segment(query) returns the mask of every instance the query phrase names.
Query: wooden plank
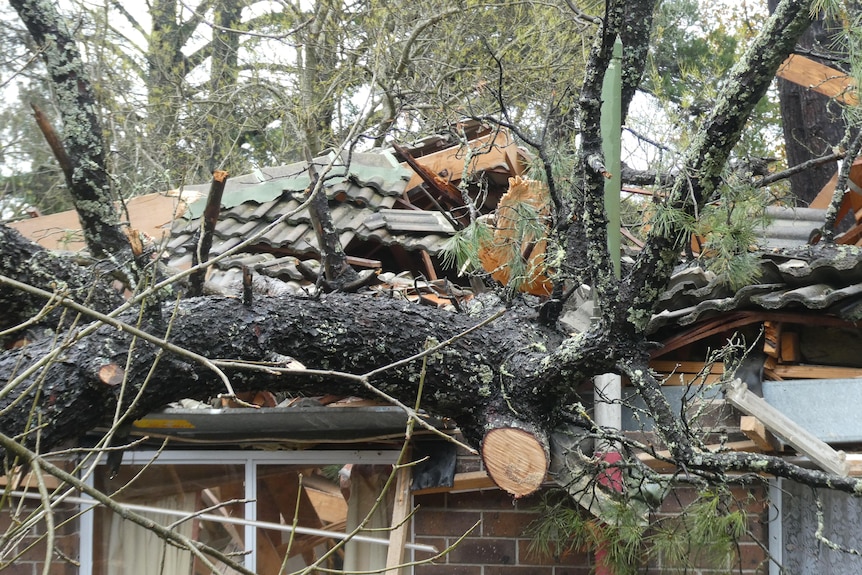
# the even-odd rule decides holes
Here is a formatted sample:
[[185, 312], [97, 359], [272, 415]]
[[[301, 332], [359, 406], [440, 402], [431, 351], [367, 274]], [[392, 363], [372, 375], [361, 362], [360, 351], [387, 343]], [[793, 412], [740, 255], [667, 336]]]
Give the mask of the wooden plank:
[[420, 251], [420, 257], [424, 267], [427, 276], [430, 281], [436, 281], [438, 278], [434, 265], [429, 253], [424, 249]]
[[753, 416], [749, 415], [745, 415], [740, 417], [740, 431], [744, 434], [752, 441], [763, 451], [769, 452], [774, 450], [775, 439], [760, 420]]
[[841, 103], [854, 106], [858, 103], [855, 84], [852, 78], [840, 70], [821, 64], [804, 56], [794, 54], [788, 57], [776, 73], [777, 76], [835, 99]]
[[382, 262], [379, 260], [370, 259], [353, 256], [347, 256], [347, 263], [353, 266], [368, 268], [373, 268], [378, 269], [382, 268]]
[[[695, 361], [652, 360], [649, 365], [655, 371], [661, 373], [678, 373], [695, 374], [700, 373], [704, 367], [704, 363]], [[711, 365], [708, 373], [715, 374], [724, 374], [724, 363], [716, 362]]]
[[404, 466], [397, 470], [395, 496], [391, 522], [392, 529], [390, 533], [385, 575], [399, 575], [402, 571], [398, 566], [403, 563], [403, 552], [407, 539], [411, 497], [410, 492], [411, 475], [412, 466]]
[[782, 362], [791, 363], [796, 363], [801, 360], [801, 356], [799, 334], [796, 332], [783, 332], [780, 337], [780, 347], [779, 356]]
[[[17, 467], [11, 475], [4, 475], [0, 476], [0, 487], [4, 488], [8, 487], [15, 490], [19, 490], [38, 489], [38, 480], [32, 472], [28, 472], [22, 476], [21, 471], [22, 467]], [[51, 490], [55, 490], [59, 488], [61, 484], [60, 479], [43, 472], [43, 480], [47, 489]]]
[[777, 364], [769, 370], [782, 379], [849, 379], [862, 377], [862, 368], [845, 367], [799, 364], [795, 365]]
[[724, 375], [718, 374], [707, 374], [703, 376], [696, 374], [682, 373], [664, 374], [658, 373], [657, 376], [663, 386], [678, 386], [701, 385], [711, 385], [719, 383]]
[[748, 386], [738, 378], [725, 388], [725, 398], [735, 407], [746, 414], [755, 416], [763, 422], [766, 428], [799, 452], [807, 456], [821, 468], [841, 476], [846, 476], [849, 470], [844, 453], [835, 450], [800, 426], [773, 407], [762, 398], [749, 391]]
[[770, 321], [764, 321], [764, 353], [768, 356], [774, 358], [779, 358], [779, 352], [781, 332], [781, 323]]
[[[460, 180], [465, 168], [465, 150], [457, 145], [415, 159], [412, 164], [407, 164], [415, 173], [408, 183], [405, 189], [409, 191], [424, 182], [438, 190], [457, 205], [464, 205], [459, 189], [439, 175], [444, 174], [452, 181]], [[494, 170], [509, 172], [507, 149], [510, 146], [517, 149], [517, 145], [507, 132], [501, 130], [469, 141], [467, 145], [475, 151], [482, 150], [474, 155], [468, 167], [468, 173], [473, 174], [477, 172]], [[396, 151], [403, 152], [396, 147]]]
[[485, 471], [457, 473], [454, 478], [453, 487], [434, 487], [413, 491], [414, 495], [418, 495], [459, 491], [474, 491], [486, 489], [497, 489], [497, 486]]

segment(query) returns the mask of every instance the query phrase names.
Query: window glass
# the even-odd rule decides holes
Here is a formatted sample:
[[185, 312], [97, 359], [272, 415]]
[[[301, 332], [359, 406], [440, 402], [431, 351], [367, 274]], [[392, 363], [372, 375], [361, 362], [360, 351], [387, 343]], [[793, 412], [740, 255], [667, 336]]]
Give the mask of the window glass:
[[257, 529], [257, 572], [263, 575], [275, 575], [280, 572], [293, 572], [317, 562], [322, 568], [349, 571], [371, 571], [385, 567], [387, 545], [366, 541], [352, 541], [344, 546], [337, 545], [342, 538], [326, 536], [326, 532], [341, 534], [352, 531], [369, 515], [366, 529], [360, 532], [366, 537], [386, 541], [391, 514], [391, 496], [385, 497], [377, 504], [383, 485], [392, 469], [392, 465], [363, 465], [350, 464], [325, 466], [281, 465], [259, 465], [257, 469], [257, 520], [284, 526], [298, 525], [297, 531], [292, 538], [289, 530], [264, 528]]
[[[240, 563], [245, 547], [243, 526], [193, 515], [195, 511], [207, 510], [206, 515], [233, 518], [244, 518], [245, 477], [243, 465], [203, 464], [158, 464], [145, 467], [138, 465], [123, 465], [115, 478], [109, 480], [104, 473], [97, 473], [95, 487], [112, 495], [117, 501], [152, 508], [140, 513], [190, 539], [202, 542], [227, 554], [233, 554]], [[192, 575], [212, 572], [188, 551], [166, 543], [155, 534], [103, 508], [95, 510], [93, 575]], [[220, 573], [235, 572], [213, 559]]]

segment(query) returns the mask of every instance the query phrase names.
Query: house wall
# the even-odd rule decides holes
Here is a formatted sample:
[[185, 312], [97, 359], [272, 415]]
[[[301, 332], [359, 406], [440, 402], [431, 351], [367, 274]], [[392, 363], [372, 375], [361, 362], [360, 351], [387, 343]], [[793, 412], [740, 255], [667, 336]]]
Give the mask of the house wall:
[[[419, 508], [413, 523], [415, 542], [433, 545], [441, 550], [453, 544], [477, 522], [482, 521], [448, 556], [431, 565], [421, 565], [414, 568], [414, 575], [588, 575], [594, 567], [593, 553], [574, 551], [560, 557], [544, 557], [530, 551], [530, 539], [525, 533], [526, 527], [538, 516], [535, 510], [540, 494], [516, 501], [499, 489], [473, 492], [421, 495], [414, 496], [414, 502]], [[689, 575], [714, 575], [730, 572], [740, 575], [765, 575], [768, 571], [767, 557], [768, 507], [765, 489], [756, 488], [750, 491], [742, 489], [734, 490], [734, 498], [747, 513], [750, 536], [743, 538], [738, 547], [738, 556], [730, 559], [723, 565], [700, 565], [685, 572]], [[666, 501], [652, 519], [664, 518], [677, 514], [697, 498], [694, 488], [679, 488]], [[650, 575], [681, 572], [659, 557], [638, 572]], [[417, 553], [415, 559], [425, 559], [430, 555]]]
[[[5, 575], [42, 575], [44, 566], [47, 546], [46, 531], [46, 522], [43, 520], [22, 534], [21, 540], [4, 547], [10, 551], [0, 559], [0, 570]], [[53, 518], [55, 525], [55, 538], [49, 575], [77, 575], [78, 569], [76, 564], [79, 554], [79, 544], [78, 521], [74, 518], [78, 506], [68, 505], [60, 505], [55, 510]], [[0, 533], [7, 534], [31, 514], [37, 506], [29, 501], [21, 507], [5, 508], [0, 513]]]
[[[500, 489], [473, 492], [423, 495], [414, 496], [414, 502], [419, 508], [414, 520], [414, 542], [433, 545], [441, 550], [453, 544], [477, 522], [482, 521], [458, 546], [436, 564], [415, 566], [414, 575], [587, 575], [592, 568], [591, 557], [586, 553], [574, 552], [558, 558], [540, 556], [530, 552], [530, 539], [525, 534], [525, 528], [539, 516], [534, 510], [538, 501], [538, 495], [515, 501]], [[416, 553], [416, 560], [427, 558], [428, 554]]]

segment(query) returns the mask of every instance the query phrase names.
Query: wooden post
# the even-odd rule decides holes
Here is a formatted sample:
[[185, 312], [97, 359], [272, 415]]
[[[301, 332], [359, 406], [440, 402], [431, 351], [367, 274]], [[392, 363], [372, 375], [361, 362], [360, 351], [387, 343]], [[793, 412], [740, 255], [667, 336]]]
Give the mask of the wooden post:
[[403, 552], [407, 537], [411, 495], [409, 490], [412, 476], [412, 466], [405, 466], [397, 470], [395, 497], [391, 521], [392, 529], [390, 533], [389, 544], [387, 555], [385, 575], [399, 575], [401, 571], [397, 566], [403, 564]]

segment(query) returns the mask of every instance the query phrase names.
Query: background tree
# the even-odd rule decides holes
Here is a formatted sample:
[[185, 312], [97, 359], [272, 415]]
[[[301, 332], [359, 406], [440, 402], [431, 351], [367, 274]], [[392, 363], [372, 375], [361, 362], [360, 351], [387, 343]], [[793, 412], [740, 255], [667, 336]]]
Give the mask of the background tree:
[[[778, 92], [783, 120], [783, 132], [787, 166], [794, 166], [815, 158], [827, 155], [837, 148], [846, 137], [847, 125], [844, 111], [840, 105], [830, 97], [783, 79], [778, 79]], [[800, 40], [794, 52], [805, 56], [815, 61], [851, 73], [845, 25], [822, 10]], [[807, 206], [837, 171], [835, 163], [827, 163], [790, 176], [791, 191], [798, 206]], [[768, 0], [770, 11], [775, 10], [777, 0]]]

